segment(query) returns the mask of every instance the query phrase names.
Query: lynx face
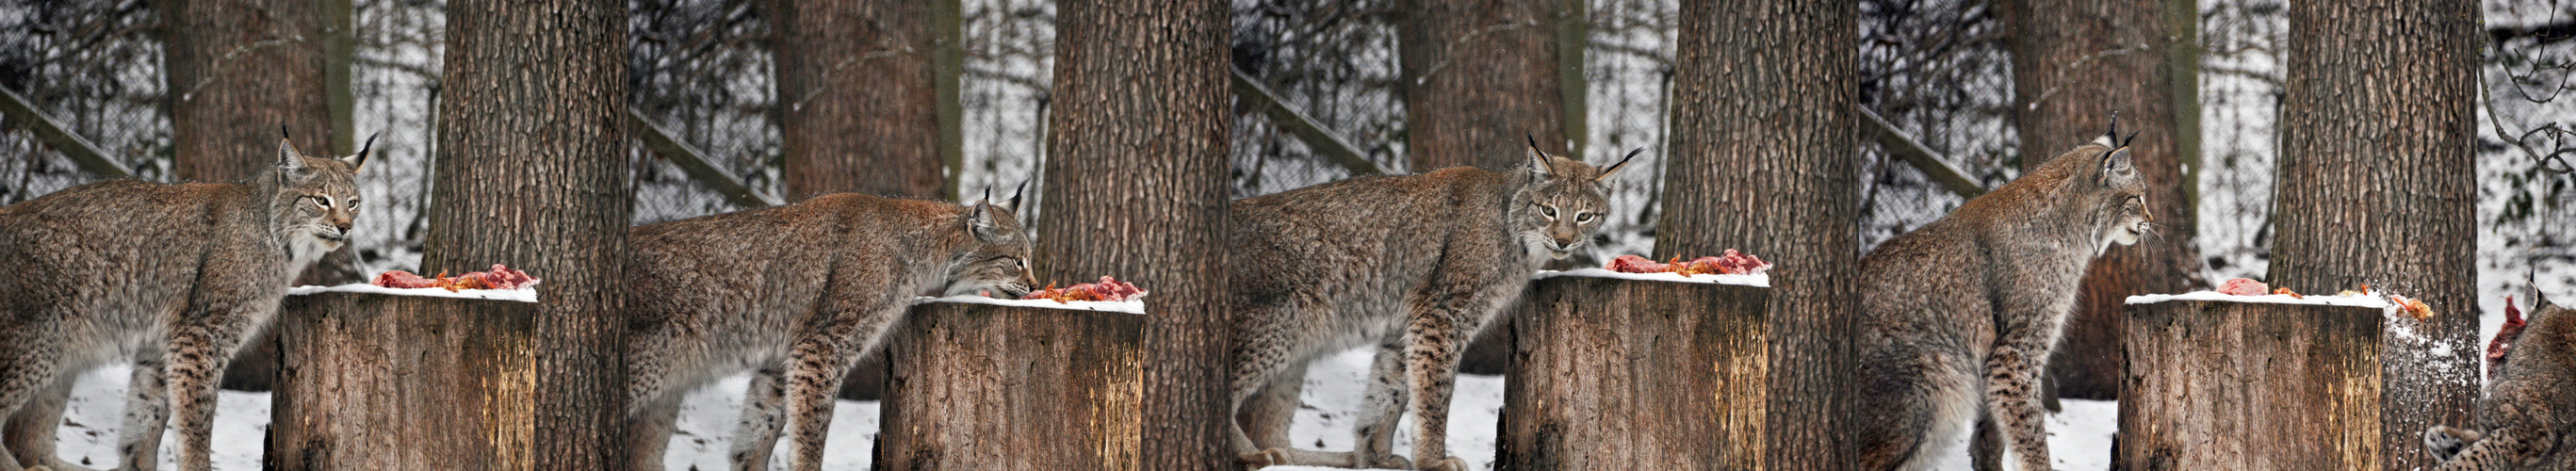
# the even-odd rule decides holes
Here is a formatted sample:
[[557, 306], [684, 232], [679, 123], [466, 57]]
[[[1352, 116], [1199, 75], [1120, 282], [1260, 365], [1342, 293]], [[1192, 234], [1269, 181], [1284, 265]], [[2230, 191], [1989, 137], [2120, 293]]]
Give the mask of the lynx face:
[[354, 177], [369, 152], [364, 149], [355, 155], [339, 159], [308, 157], [296, 151], [291, 144], [282, 140], [279, 153], [279, 193], [273, 196], [273, 208], [277, 219], [272, 222], [274, 229], [287, 239], [293, 257], [300, 263], [308, 262], [347, 244], [353, 222], [359, 211], [361, 200]]
[[[2097, 216], [2101, 222], [2097, 255], [2114, 245], [2133, 245], [2152, 231], [2152, 219], [2145, 197], [2145, 182], [2134, 165], [2129, 146], [2120, 146], [2104, 155], [2098, 168], [2100, 176], [2097, 180], [2104, 196]], [[2109, 147], [2106, 140], [2096, 142]]]
[[[1579, 161], [1546, 155], [1533, 144], [1526, 155], [1529, 182], [1515, 197], [1510, 216], [1516, 230], [1533, 254], [1544, 253], [1555, 259], [1564, 259], [1581, 247], [1587, 245], [1606, 220], [1608, 184], [1604, 179], [1627, 162], [1627, 157], [1607, 168], [1599, 169]], [[1627, 155], [1632, 158], [1638, 152], [1632, 151]]]
[[1031, 252], [1031, 244], [1009, 207], [980, 202], [973, 205], [964, 219], [971, 237], [970, 247], [954, 264], [943, 295], [962, 295], [990, 289], [1011, 298], [1016, 298], [1030, 291], [1035, 279], [1027, 262]]

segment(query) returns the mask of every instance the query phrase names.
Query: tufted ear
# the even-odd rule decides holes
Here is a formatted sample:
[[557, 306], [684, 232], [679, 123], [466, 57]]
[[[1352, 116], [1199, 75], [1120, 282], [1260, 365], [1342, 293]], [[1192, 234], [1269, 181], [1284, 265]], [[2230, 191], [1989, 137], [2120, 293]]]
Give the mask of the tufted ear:
[[1602, 168], [1599, 175], [1595, 179], [1596, 182], [1604, 182], [1609, 181], [1611, 175], [1623, 168], [1634, 157], [1640, 154], [1646, 149], [1641, 147], [1632, 150], [1611, 166]]
[[1550, 159], [1538, 146], [1533, 135], [1525, 135], [1529, 146], [1526, 153], [1526, 162], [1529, 166], [1531, 174], [1535, 177], [1552, 177], [1554, 173], [1549, 161]]
[[2117, 178], [2133, 178], [2136, 173], [2130, 148], [2126, 147], [2120, 147], [2111, 152], [2103, 159], [2101, 173], [2104, 182], [2108, 183]]
[[277, 166], [286, 170], [302, 170], [306, 168], [302, 155], [294, 148], [290, 138], [286, 136], [285, 128], [281, 125], [281, 138], [279, 147]]
[[1005, 210], [1014, 214], [1018, 214], [1028, 181], [1023, 181], [1018, 185], [1010, 198], [1002, 206]]
[[984, 201], [980, 201], [971, 205], [965, 222], [970, 233], [979, 240], [990, 242], [999, 241], [1003, 235], [996, 218], [996, 213], [1000, 209]]
[[370, 135], [357, 153], [340, 159], [351, 167], [353, 173], [361, 167], [371, 153], [372, 145], [381, 132]]

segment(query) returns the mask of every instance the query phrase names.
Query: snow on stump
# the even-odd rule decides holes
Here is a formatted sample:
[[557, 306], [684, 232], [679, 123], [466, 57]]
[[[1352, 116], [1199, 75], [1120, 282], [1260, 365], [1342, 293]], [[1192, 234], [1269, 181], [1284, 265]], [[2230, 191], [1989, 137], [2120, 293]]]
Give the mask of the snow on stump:
[[322, 292], [292, 294], [284, 300], [274, 328], [281, 364], [272, 397], [272, 423], [266, 443], [268, 470], [448, 470], [527, 469], [533, 425], [534, 355], [531, 346], [538, 303], [512, 300], [386, 294], [381, 292]]
[[1682, 281], [1679, 275], [1602, 275], [1610, 272], [1594, 269], [1535, 279], [1513, 324], [1513, 345], [1494, 469], [1535, 470], [1626, 469], [1690, 470], [1762, 468], [1765, 390], [1768, 380], [1766, 315], [1768, 289], [1758, 276], [1727, 275], [1733, 284]]
[[[916, 305], [903, 325], [887, 339], [888, 369], [874, 466], [892, 470], [941, 469], [982, 470], [1135, 469], [1140, 437], [1142, 371], [1139, 358], [1144, 317], [1141, 302], [1101, 302], [1005, 301], [985, 299], [975, 303], [931, 302]], [[1084, 304], [1107, 310], [1081, 310]]]
[[[2381, 390], [2384, 382], [2427, 380], [2388, 376], [2408, 374], [2406, 368], [2384, 368], [2382, 359], [2393, 334], [2386, 326], [2386, 309], [2360, 302], [2325, 304], [2132, 297], [2126, 307], [2125, 366], [2120, 394], [2119, 435], [2113, 468], [2135, 470], [2258, 470], [2379, 469], [2391, 458], [2381, 456], [2382, 417], [2415, 412], [2384, 409]], [[2363, 302], [2376, 298], [2339, 298]]]

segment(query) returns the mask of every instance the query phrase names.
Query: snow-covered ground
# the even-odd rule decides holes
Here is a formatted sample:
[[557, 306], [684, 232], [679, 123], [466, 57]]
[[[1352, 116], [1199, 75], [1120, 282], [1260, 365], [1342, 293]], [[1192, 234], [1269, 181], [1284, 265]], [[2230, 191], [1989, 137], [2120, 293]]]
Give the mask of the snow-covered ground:
[[[1325, 357], [1309, 369], [1303, 401], [1291, 429], [1291, 438], [1301, 449], [1352, 450], [1355, 410], [1362, 399], [1371, 349], [1363, 348]], [[60, 430], [59, 454], [65, 461], [105, 469], [119, 465], [115, 451], [129, 369], [118, 365], [82, 377]], [[734, 377], [691, 395], [685, 402], [665, 462], [670, 469], [728, 469], [726, 459], [747, 377]], [[1491, 469], [1505, 384], [1499, 376], [1461, 375], [1451, 413], [1450, 445], [1452, 453], [1480, 469]], [[2116, 427], [2116, 402], [2067, 400], [2065, 413], [2050, 416], [2052, 457], [2060, 470], [2086, 471], [2107, 469], [2111, 435]], [[225, 391], [220, 396], [214, 444], [216, 470], [258, 471], [269, 414], [269, 394]], [[826, 470], [862, 470], [870, 467], [878, 425], [877, 402], [839, 401], [826, 454]], [[175, 469], [175, 435], [165, 435], [161, 469]], [[1409, 432], [1396, 437], [1397, 452], [1409, 456], [1413, 442]], [[1968, 469], [1965, 453], [1948, 461], [1947, 469]], [[783, 446], [773, 458], [773, 468], [784, 469]], [[1279, 471], [1318, 470], [1332, 468], [1276, 467]], [[1408, 417], [1403, 426], [1408, 432], [1415, 423]]]

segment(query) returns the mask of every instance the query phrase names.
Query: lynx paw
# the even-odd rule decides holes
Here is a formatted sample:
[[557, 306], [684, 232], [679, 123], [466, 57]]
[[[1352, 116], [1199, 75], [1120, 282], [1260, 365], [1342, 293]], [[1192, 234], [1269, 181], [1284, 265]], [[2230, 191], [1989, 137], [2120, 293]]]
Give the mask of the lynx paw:
[[1364, 465], [1368, 467], [1383, 469], [1413, 469], [1413, 465], [1410, 459], [1404, 457], [1391, 454], [1387, 454], [1370, 459]]
[[1471, 469], [1462, 459], [1453, 456], [1434, 461], [1432, 461], [1417, 469], [1423, 471], [1468, 471]]
[[2456, 455], [2470, 444], [2480, 438], [2478, 432], [2454, 428], [2446, 426], [2436, 425], [2428, 428], [2423, 435], [2424, 442], [2429, 452], [2439, 459], [2446, 460]]
[[1273, 466], [1286, 465], [1290, 464], [1288, 449], [1270, 448], [1257, 452], [1240, 456], [1239, 460], [1246, 470], [1258, 469]]

